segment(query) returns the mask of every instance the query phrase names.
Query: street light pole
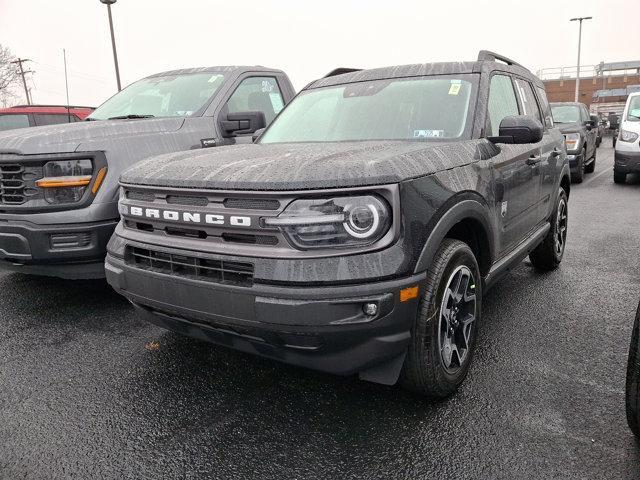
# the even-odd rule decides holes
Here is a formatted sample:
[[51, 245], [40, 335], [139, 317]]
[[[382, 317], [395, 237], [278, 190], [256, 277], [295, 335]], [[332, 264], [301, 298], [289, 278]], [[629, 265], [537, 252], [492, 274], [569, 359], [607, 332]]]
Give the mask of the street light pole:
[[578, 17], [570, 19], [570, 21], [579, 21], [579, 37], [578, 46], [577, 69], [576, 79], [575, 94], [575, 102], [579, 102], [579, 95], [580, 73], [580, 66], [581, 46], [581, 42], [582, 22], [585, 20], [589, 20], [594, 17]]
[[110, 29], [111, 39], [114, 61], [116, 77], [118, 91], [121, 91], [121, 86], [119, 70], [115, 39], [111, 9], [111, 5], [115, 3], [118, 0], [101, 0], [99, 1], [107, 6], [109, 23]]

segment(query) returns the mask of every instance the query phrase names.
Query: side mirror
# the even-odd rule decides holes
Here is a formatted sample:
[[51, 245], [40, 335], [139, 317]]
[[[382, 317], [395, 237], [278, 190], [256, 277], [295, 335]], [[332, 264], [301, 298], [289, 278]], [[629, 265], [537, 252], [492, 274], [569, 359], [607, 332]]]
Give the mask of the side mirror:
[[223, 136], [227, 138], [236, 136], [238, 135], [251, 134], [262, 128], [266, 127], [266, 120], [263, 112], [259, 111], [247, 111], [245, 112], [231, 113], [227, 115], [227, 119], [221, 121]]
[[252, 137], [252, 141], [255, 143], [262, 134], [266, 129], [267, 128], [260, 128], [253, 133]]
[[503, 119], [500, 124], [498, 137], [489, 137], [488, 140], [494, 143], [515, 144], [524, 144], [537, 143], [541, 141], [543, 137], [543, 127], [540, 121], [531, 117], [523, 115], [517, 115], [515, 116], [508, 116]]

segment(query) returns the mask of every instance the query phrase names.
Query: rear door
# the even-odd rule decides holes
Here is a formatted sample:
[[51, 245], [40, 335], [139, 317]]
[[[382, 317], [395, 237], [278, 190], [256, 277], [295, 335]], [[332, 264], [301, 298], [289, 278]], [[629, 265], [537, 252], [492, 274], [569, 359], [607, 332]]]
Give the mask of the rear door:
[[589, 128], [586, 123], [591, 121], [590, 115], [587, 109], [583, 104], [580, 108], [581, 112], [581, 116], [582, 124], [585, 125], [587, 144], [586, 151], [587, 149], [587, 158], [584, 159], [585, 163], [595, 155], [596, 146], [597, 130], [597, 126]]
[[[540, 194], [540, 179], [541, 143], [525, 145], [498, 144], [502, 154], [493, 157], [492, 162], [496, 178], [496, 194], [498, 222], [501, 227], [501, 254], [505, 253], [522, 241], [538, 222], [538, 206]], [[488, 105], [487, 125], [484, 129], [492, 136], [498, 136], [500, 123], [505, 116], [520, 115], [522, 107], [517, 100], [515, 85], [510, 74], [496, 72], [491, 78]]]

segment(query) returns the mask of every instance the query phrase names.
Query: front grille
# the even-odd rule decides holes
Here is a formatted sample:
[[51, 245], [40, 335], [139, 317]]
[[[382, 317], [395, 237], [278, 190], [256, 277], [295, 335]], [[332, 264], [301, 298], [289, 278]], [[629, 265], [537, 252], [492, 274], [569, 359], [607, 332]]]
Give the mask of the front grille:
[[17, 164], [0, 164], [0, 203], [7, 205], [19, 205], [24, 203], [27, 199], [26, 183], [23, 177], [25, 170], [24, 166]]
[[255, 210], [278, 210], [280, 207], [280, 203], [278, 200], [270, 199], [258, 199], [236, 198], [227, 198], [223, 201], [223, 205], [227, 208]]
[[153, 202], [155, 199], [155, 195], [152, 193], [132, 190], [128, 190], [126, 193], [126, 198], [134, 200], [149, 202]]
[[205, 197], [180, 196], [176, 195], [169, 195], [165, 198], [168, 204], [174, 204], [188, 206], [208, 206], [209, 200]]
[[189, 278], [216, 283], [243, 286], [253, 286], [254, 267], [252, 263], [200, 258], [183, 255], [162, 252], [136, 247], [127, 247], [126, 262], [139, 268], [169, 275]]

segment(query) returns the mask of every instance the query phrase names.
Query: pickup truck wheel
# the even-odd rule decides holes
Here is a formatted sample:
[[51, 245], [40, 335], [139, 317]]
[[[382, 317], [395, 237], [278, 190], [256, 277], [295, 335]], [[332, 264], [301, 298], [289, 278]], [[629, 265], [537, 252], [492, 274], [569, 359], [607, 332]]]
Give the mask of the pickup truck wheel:
[[556, 269], [562, 260], [566, 244], [568, 224], [568, 201], [566, 193], [564, 189], [560, 187], [556, 203], [556, 207], [550, 221], [551, 226], [542, 243], [531, 252], [529, 256], [531, 262], [536, 269], [548, 271]]
[[595, 151], [594, 150], [594, 155], [593, 155], [591, 163], [585, 167], [585, 173], [592, 173], [595, 171], [596, 161], [596, 157], [597, 155]]
[[619, 184], [625, 183], [626, 181], [626, 174], [622, 173], [614, 172], [614, 183]]
[[475, 347], [477, 330], [481, 315], [481, 279], [476, 258], [467, 244], [459, 240], [445, 239], [435, 255], [420, 302], [416, 322], [412, 330], [412, 338], [402, 372], [400, 381], [404, 387], [431, 399], [442, 399], [454, 394], [467, 375]]
[[626, 381], [626, 413], [629, 426], [635, 435], [640, 438], [640, 306], [639, 306], [634, 324], [633, 331], [629, 353]]
[[583, 181], [585, 170], [585, 165], [586, 149], [583, 147], [581, 154], [581, 159], [579, 162], [576, 173], [572, 175], [571, 179], [572, 183], [582, 183]]

